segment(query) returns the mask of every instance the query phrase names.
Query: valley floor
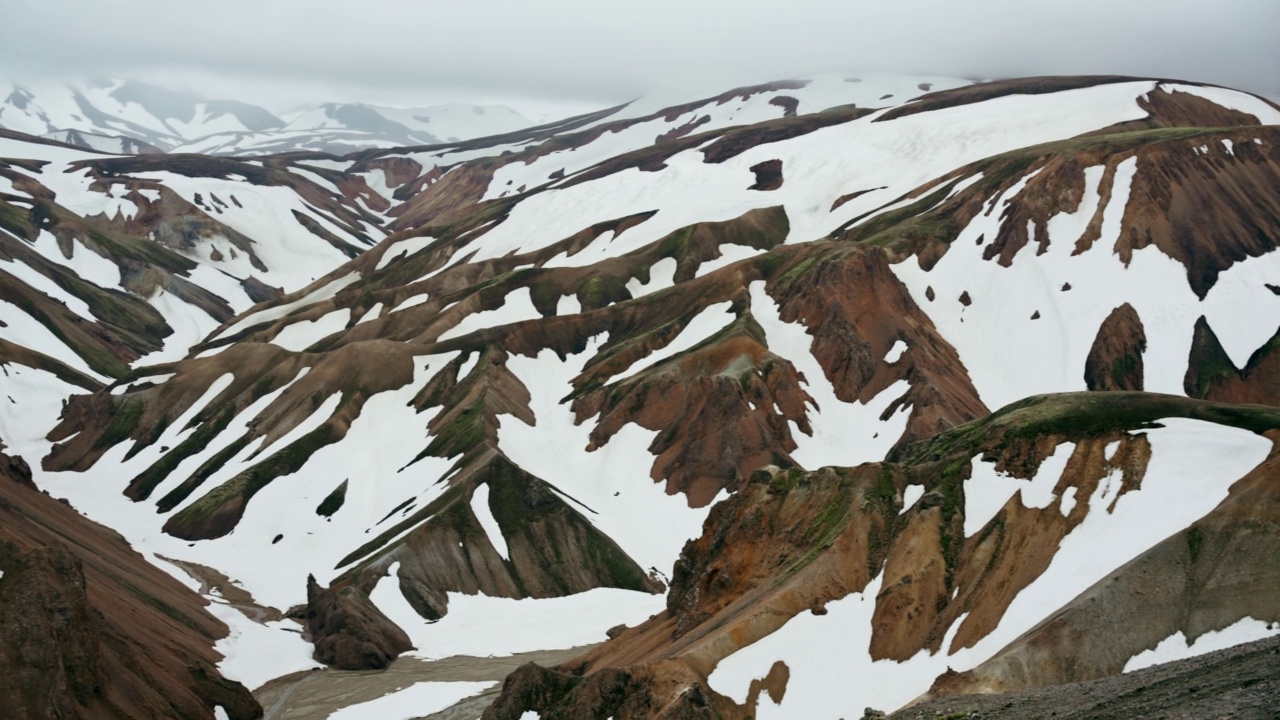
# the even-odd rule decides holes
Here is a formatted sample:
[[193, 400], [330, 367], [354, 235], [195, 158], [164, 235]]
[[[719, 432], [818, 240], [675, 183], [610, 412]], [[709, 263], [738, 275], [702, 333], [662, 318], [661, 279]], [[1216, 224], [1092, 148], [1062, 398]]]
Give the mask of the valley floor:
[[499, 657], [477, 657], [457, 656], [434, 661], [404, 655], [384, 671], [346, 671], [330, 669], [296, 673], [272, 681], [254, 693], [264, 709], [264, 720], [323, 720], [345, 708], [350, 708], [342, 717], [370, 717], [354, 706], [372, 702], [420, 683], [448, 684], [457, 683], [492, 683], [488, 687], [445, 708], [423, 716], [432, 720], [473, 720], [479, 717], [496, 696], [506, 675], [525, 663], [533, 662], [545, 666], [555, 666], [585, 653], [591, 646], [531, 652]]

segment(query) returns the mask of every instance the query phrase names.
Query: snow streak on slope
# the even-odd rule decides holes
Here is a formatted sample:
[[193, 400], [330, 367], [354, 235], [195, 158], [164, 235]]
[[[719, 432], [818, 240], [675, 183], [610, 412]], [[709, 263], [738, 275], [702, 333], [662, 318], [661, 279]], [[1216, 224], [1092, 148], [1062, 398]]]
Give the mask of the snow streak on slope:
[[709, 678], [713, 687], [738, 702], [745, 701], [751, 680], [765, 677], [774, 661], [783, 660], [790, 669], [790, 680], [781, 706], [762, 703], [757, 718], [829, 717], [855, 706], [894, 710], [928, 689], [934, 678], [949, 667], [959, 672], [977, 665], [1119, 567], [1212, 510], [1226, 498], [1230, 485], [1268, 456], [1272, 443], [1253, 433], [1194, 420], [1172, 418], [1161, 421], [1166, 427], [1146, 431], [1153, 452], [1142, 487], [1119, 496], [1112, 507], [1103, 497], [1109, 484], [1103, 482], [1088, 503], [1089, 515], [1064, 540], [1048, 568], [1013, 600], [996, 629], [971, 648], [953, 649], [950, 640], [964, 620], [958, 618], [937, 656], [924, 650], [904, 663], [870, 658], [871, 620], [882, 578], [877, 577], [864, 591], [827, 604], [825, 616], [802, 612], [776, 632], [724, 659]]
[[194, 178], [163, 171], [135, 173], [135, 178], [157, 180], [190, 202], [194, 202], [196, 195], [235, 198], [235, 202], [216, 216], [218, 221], [256, 241], [255, 250], [269, 271], [257, 273], [260, 279], [290, 292], [299, 289], [316, 280], [347, 260], [347, 256], [312, 233], [296, 219], [295, 213], [310, 217], [331, 233], [341, 238], [350, 234], [311, 206], [289, 187], [258, 186], [239, 181], [214, 178]]
[[1207, 632], [1189, 643], [1181, 630], [1162, 641], [1157, 647], [1134, 656], [1124, 665], [1124, 672], [1131, 672], [1155, 665], [1176, 661], [1228, 648], [1240, 644], [1264, 639], [1280, 633], [1280, 628], [1276, 624], [1249, 618], [1244, 618], [1221, 630]]
[[490, 542], [501, 557], [506, 561], [510, 560], [507, 543], [502, 533], [501, 528], [493, 515], [489, 502], [489, 487], [486, 483], [477, 487], [473, 493], [470, 504], [473, 513], [483, 529]]
[[[1029, 481], [998, 472], [990, 463], [971, 460], [971, 475], [964, 483], [965, 510], [964, 517], [964, 536], [969, 538], [982, 530], [1010, 500], [1021, 491], [1019, 500], [1024, 508], [1046, 508], [1057, 498], [1053, 490], [1075, 448], [1075, 443], [1066, 442], [1057, 446], [1051, 454], [1042, 461], [1033, 479]], [[1064, 491], [1063, 504], [1067, 502]]]
[[243, 316], [210, 340], [222, 339], [254, 326], [278, 320], [299, 309], [331, 298], [344, 288], [361, 279], [357, 273], [351, 273], [337, 278], [311, 290], [295, 300], [263, 309]]
[[[530, 289], [521, 287], [507, 296], [499, 308], [479, 312], [467, 316], [457, 325], [445, 332], [439, 337], [440, 341], [462, 336], [478, 330], [542, 317], [533, 304]], [[402, 305], [395, 309], [401, 309], [406, 306]]]

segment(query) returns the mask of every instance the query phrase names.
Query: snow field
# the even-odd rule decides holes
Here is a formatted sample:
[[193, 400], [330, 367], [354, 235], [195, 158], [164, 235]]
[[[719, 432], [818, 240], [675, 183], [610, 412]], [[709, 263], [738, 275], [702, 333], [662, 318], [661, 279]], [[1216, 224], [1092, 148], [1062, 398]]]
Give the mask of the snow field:
[[564, 597], [540, 599], [527, 598], [519, 600], [449, 592], [448, 614], [432, 624], [416, 613], [400, 591], [398, 576], [399, 562], [389, 567], [389, 575], [380, 580], [370, 596], [379, 609], [406, 632], [417, 649], [409, 654], [430, 659], [440, 659], [458, 655], [484, 657], [509, 655], [537, 650], [570, 648], [604, 641], [606, 630], [619, 624], [634, 625], [665, 609], [665, 596], [611, 588], [600, 588]]
[[[529, 252], [544, 247], [593, 224], [658, 209], [656, 216], [602, 243], [600, 239], [564, 263], [580, 266], [643, 247], [690, 223], [731, 220], [752, 209], [782, 205], [791, 223], [789, 243], [823, 238], [835, 228], [961, 166], [1014, 149], [1083, 133], [1120, 122], [1146, 117], [1135, 99], [1153, 88], [1151, 81], [1115, 84], [1042, 95], [1011, 96], [909, 116], [887, 122], [873, 122], [874, 115], [779, 142], [754, 147], [720, 164], [707, 164], [696, 149], [675, 154], [658, 173], [627, 169], [589, 183], [542, 192], [517, 203], [506, 221], [486, 233], [477, 247], [477, 260], [498, 258], [512, 251]], [[746, 190], [755, 180], [748, 167], [768, 159], [782, 159], [785, 185], [768, 193]], [[885, 187], [850, 200], [834, 212], [828, 210], [837, 198], [853, 189]]]

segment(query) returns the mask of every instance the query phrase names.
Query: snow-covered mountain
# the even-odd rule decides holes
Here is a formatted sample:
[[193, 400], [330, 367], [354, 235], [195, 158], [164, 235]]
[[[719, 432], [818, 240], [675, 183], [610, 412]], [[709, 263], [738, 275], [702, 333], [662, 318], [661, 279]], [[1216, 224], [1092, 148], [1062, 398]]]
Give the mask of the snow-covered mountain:
[[890, 711], [922, 696], [1018, 690], [1089, 679], [1276, 633], [1280, 500], [1273, 481], [1280, 473], [1280, 107], [1246, 93], [1194, 84], [1121, 77], [1030, 78], [977, 84], [941, 78], [841, 74], [733, 89], [708, 97], [655, 97], [550, 125], [456, 143], [250, 159], [97, 155], [14, 135], [1, 140], [0, 343], [9, 405], [0, 403], [0, 439], [33, 466], [34, 483], [112, 529], [175, 576], [230, 577], [244, 613], [194, 580], [230, 627], [221, 672], [249, 687], [318, 664], [381, 668], [398, 655], [480, 657], [609, 641], [557, 670], [527, 666], [509, 678], [484, 717], [851, 717], [868, 705]]
[[400, 109], [361, 104], [327, 104], [291, 118], [284, 126], [269, 132], [232, 132], [215, 134], [185, 143], [175, 148], [173, 152], [250, 155], [300, 151], [312, 151], [343, 154], [369, 148], [447, 144], [482, 137], [507, 133], [529, 127], [532, 123], [507, 106], [452, 104], [419, 108]]
[[13, 131], [67, 141], [66, 131], [110, 137], [127, 137], [167, 150], [185, 141], [223, 132], [263, 132], [283, 127], [282, 120], [261, 107], [232, 101], [208, 101], [193, 95], [139, 82], [114, 80], [69, 84], [46, 82], [35, 84], [11, 84], [0, 107], [0, 127]]
[[453, 104], [403, 109], [360, 104], [329, 104], [283, 119], [258, 106], [234, 101], [209, 101], [194, 95], [136, 81], [116, 81], [64, 84], [50, 83], [10, 85], [0, 106], [0, 128], [68, 143], [86, 149], [117, 153], [163, 152], [232, 155], [259, 155], [308, 150], [345, 154], [366, 148], [440, 144], [511, 132], [532, 124], [508, 106]]

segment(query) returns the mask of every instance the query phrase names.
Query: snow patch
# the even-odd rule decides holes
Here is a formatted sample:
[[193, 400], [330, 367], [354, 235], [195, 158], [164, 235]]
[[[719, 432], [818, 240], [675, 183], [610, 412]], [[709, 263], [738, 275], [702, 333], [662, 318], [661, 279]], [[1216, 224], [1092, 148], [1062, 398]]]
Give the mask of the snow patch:
[[1146, 650], [1130, 658], [1125, 664], [1123, 672], [1128, 673], [1155, 665], [1190, 658], [1245, 643], [1264, 639], [1280, 634], [1280, 624], [1245, 617], [1223, 629], [1208, 632], [1189, 643], [1181, 629], [1162, 641], [1154, 648]]
[[350, 320], [352, 310], [344, 308], [332, 311], [314, 320], [296, 322], [283, 328], [269, 342], [290, 351], [301, 352], [326, 337], [345, 329]]
[[458, 655], [485, 657], [509, 655], [528, 651], [568, 648], [604, 641], [606, 630], [619, 624], [634, 625], [665, 609], [665, 596], [610, 588], [599, 588], [566, 597], [538, 599], [516, 599], [448, 593], [448, 613], [437, 622], [428, 622], [416, 613], [401, 592], [398, 573], [400, 564], [395, 562], [369, 595], [372, 600], [385, 615], [405, 631], [417, 649], [409, 654], [430, 659], [438, 659]]
[[473, 513], [483, 529], [493, 547], [506, 562], [510, 560], [508, 547], [500, 526], [492, 513], [489, 502], [489, 486], [484, 483], [475, 488], [471, 498], [470, 505]]
[[884, 357], [885, 364], [892, 364], [899, 361], [908, 348], [907, 344], [901, 340], [897, 340]]
[[530, 289], [526, 286], [510, 292], [504, 299], [503, 305], [493, 310], [483, 311], [466, 316], [460, 323], [442, 334], [437, 340], [441, 341], [462, 336], [483, 329], [539, 318], [541, 316], [533, 304]]

